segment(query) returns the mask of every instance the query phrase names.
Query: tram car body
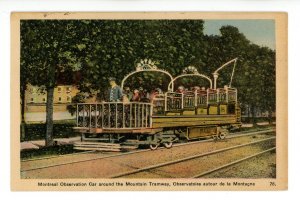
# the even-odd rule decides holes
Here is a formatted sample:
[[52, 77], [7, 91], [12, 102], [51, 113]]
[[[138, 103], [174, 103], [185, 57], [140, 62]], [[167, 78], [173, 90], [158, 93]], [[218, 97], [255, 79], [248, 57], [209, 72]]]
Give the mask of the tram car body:
[[[155, 96], [151, 102], [113, 102], [91, 103], [78, 103], [77, 106], [76, 116], [77, 124], [74, 130], [81, 133], [83, 142], [102, 142], [124, 145], [131, 145], [137, 147], [141, 145], [148, 145], [152, 150], [163, 144], [166, 148], [171, 148], [173, 143], [179, 140], [192, 140], [205, 138], [224, 139], [229, 131], [241, 127], [241, 115], [240, 106], [237, 99], [237, 89], [225, 86], [221, 88], [216, 88], [216, 78], [214, 88], [211, 80], [207, 77], [197, 72], [190, 74], [186, 73], [180, 76], [200, 76], [206, 78], [210, 81], [210, 88], [192, 91], [178, 92], [174, 91], [173, 84], [179, 76], [171, 79], [169, 86], [168, 92], [161, 93]], [[149, 66], [143, 67], [128, 75], [123, 79], [121, 87], [124, 87], [124, 82], [128, 77], [136, 72], [147, 71], [158, 71], [157, 67]], [[90, 149], [87, 147], [77, 146], [78, 149]], [[167, 71], [161, 71], [170, 75]]]

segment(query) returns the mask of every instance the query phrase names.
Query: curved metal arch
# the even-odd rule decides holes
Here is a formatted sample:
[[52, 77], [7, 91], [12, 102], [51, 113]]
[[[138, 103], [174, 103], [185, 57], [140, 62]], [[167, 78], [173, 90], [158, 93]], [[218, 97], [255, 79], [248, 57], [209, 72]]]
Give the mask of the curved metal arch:
[[[123, 91], [124, 84], [127, 79], [131, 76], [137, 73], [142, 72], [160, 72], [165, 74], [169, 76], [171, 80], [171, 83], [173, 79], [173, 78], [171, 74], [168, 72], [164, 70], [160, 69], [144, 69], [142, 70], [137, 70], [130, 73], [124, 77], [121, 83], [121, 88]], [[174, 86], [172, 83], [172, 89], [173, 91]], [[168, 86], [168, 90], [170, 85], [170, 83]]]
[[[195, 74], [183, 74], [178, 76], [171, 80], [171, 81], [168, 86], [168, 89], [171, 89], [173, 92], [174, 88], [174, 81], [178, 79], [179, 78], [190, 76], [196, 76], [204, 78], [208, 80], [210, 84], [210, 88], [212, 88], [212, 82], [211, 78], [210, 78], [207, 76], [203, 74], [197, 73]], [[172, 83], [172, 88], [170, 88], [170, 86]]]

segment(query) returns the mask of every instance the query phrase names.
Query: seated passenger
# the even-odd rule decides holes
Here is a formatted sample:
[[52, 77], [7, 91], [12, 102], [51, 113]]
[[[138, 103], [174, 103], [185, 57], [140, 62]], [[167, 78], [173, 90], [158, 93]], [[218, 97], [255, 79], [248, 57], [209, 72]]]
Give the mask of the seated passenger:
[[141, 98], [139, 92], [139, 90], [135, 89], [133, 93], [133, 95], [131, 99], [131, 101], [138, 102], [139, 102]]
[[160, 88], [156, 88], [156, 90], [158, 93], [159, 94], [163, 94], [162, 90]]
[[177, 93], [181, 93], [181, 94], [185, 93], [185, 88], [183, 86], [179, 86], [177, 90], [176, 91]]
[[198, 86], [196, 86], [193, 88], [193, 92], [198, 93], [199, 93], [200, 89], [200, 87]]
[[160, 88], [155, 88], [157, 89], [152, 90], [149, 96], [149, 99], [152, 104], [153, 102], [153, 101], [157, 95], [161, 94], [162, 92]]
[[142, 99], [146, 97], [145, 96], [144, 90], [141, 86], [138, 90], [140, 98]]
[[127, 97], [128, 99], [132, 99], [133, 94], [132, 91], [131, 92], [129, 87], [124, 87], [124, 91], [123, 92]]

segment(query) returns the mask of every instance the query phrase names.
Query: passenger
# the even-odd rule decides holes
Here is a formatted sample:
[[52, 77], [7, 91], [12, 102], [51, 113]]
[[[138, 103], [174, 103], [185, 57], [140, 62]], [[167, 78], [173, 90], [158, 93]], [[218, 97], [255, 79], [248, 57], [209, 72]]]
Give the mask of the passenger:
[[160, 88], [156, 88], [156, 90], [158, 93], [159, 94], [163, 94], [162, 90]]
[[[124, 96], [122, 90], [116, 83], [116, 78], [112, 77], [111, 77], [107, 80], [109, 80], [110, 88], [108, 91], [109, 96], [108, 97], [108, 101], [111, 102], [120, 102], [122, 101]], [[119, 111], [118, 112], [117, 106], [113, 105], [111, 105], [109, 110], [110, 116], [109, 120], [110, 120], [109, 128], [110, 127], [116, 127], [120, 125], [120, 123], [116, 123], [119, 121], [113, 116], [116, 116]]]
[[145, 102], [149, 103], [150, 101], [150, 96], [148, 91], [146, 90], [148, 89], [144, 89], [144, 90], [141, 88], [139, 88], [143, 91], [139, 93], [143, 94], [141, 96], [141, 101], [144, 102]]
[[131, 92], [129, 87], [124, 87], [124, 93], [127, 97], [128, 99], [132, 99], [133, 94], [132, 91]]
[[146, 98], [149, 99], [150, 99], [150, 94], [146, 88], [144, 91], [144, 93]]
[[122, 90], [116, 83], [116, 79], [114, 77], [110, 77], [109, 79], [109, 83], [111, 88], [109, 90], [109, 96], [108, 101], [111, 102], [118, 102], [122, 100], [123, 95]]
[[122, 102], [127, 105], [130, 101], [129, 100], [129, 99], [126, 94], [124, 96], [123, 94]]
[[183, 86], [179, 86], [176, 92], [179, 93], [183, 93], [181, 94], [185, 93], [185, 88]]
[[139, 90], [137, 89], [135, 89], [133, 93], [133, 95], [131, 99], [131, 101], [138, 102], [141, 100], [140, 93], [139, 95]]
[[139, 90], [139, 94], [141, 99], [144, 99], [145, 97], [144, 89], [141, 87], [137, 90]]
[[198, 93], [200, 92], [200, 87], [199, 86], [195, 86], [193, 92]]
[[156, 90], [152, 90], [150, 95], [149, 98], [151, 103], [153, 103], [153, 101], [155, 98], [159, 93], [158, 89], [154, 89]]

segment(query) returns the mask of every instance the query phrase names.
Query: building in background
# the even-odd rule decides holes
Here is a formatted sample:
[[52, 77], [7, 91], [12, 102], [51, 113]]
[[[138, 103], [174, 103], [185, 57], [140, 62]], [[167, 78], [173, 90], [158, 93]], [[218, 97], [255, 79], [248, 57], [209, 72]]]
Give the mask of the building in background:
[[[46, 109], [47, 95], [46, 91], [39, 87], [31, 85], [28, 85], [25, 94], [25, 122], [45, 122], [46, 118]], [[72, 99], [79, 91], [76, 86], [70, 85], [58, 85], [54, 90], [54, 100], [53, 104], [54, 114], [54, 120], [63, 120], [74, 119], [76, 116], [70, 114], [66, 107], [72, 103]]]

